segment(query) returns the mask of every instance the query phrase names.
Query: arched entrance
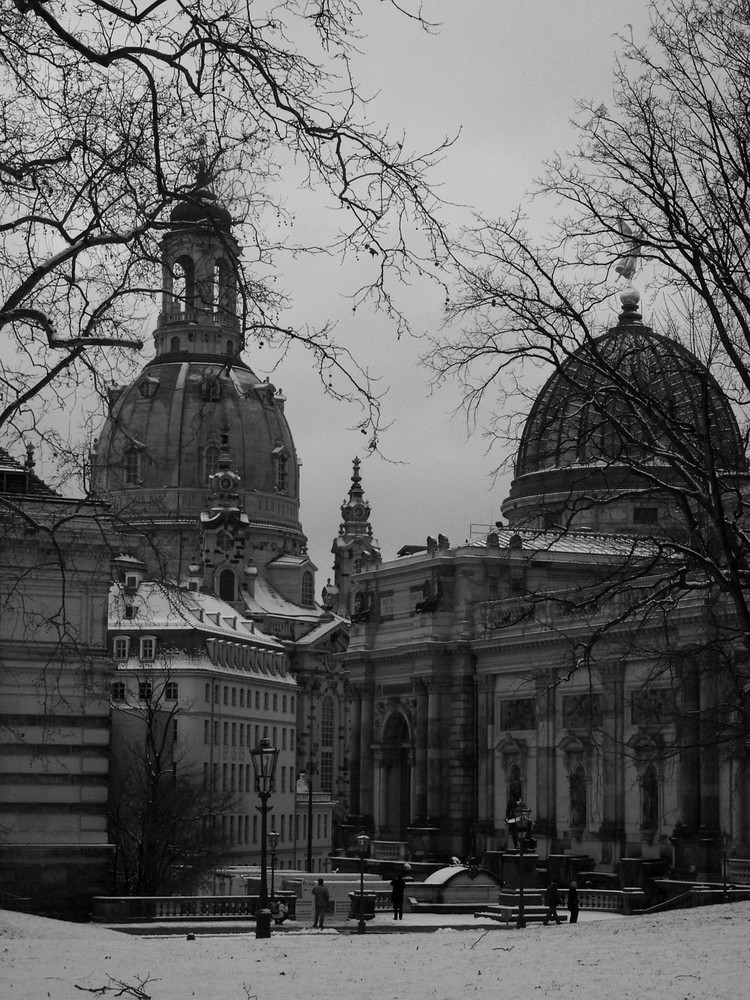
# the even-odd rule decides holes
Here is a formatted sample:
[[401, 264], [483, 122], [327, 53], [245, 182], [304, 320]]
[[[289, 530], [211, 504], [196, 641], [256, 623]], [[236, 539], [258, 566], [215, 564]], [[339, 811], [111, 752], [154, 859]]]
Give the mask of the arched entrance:
[[380, 828], [388, 839], [405, 840], [411, 814], [411, 775], [412, 747], [407, 719], [399, 712], [395, 712], [387, 719], [383, 732], [381, 765]]

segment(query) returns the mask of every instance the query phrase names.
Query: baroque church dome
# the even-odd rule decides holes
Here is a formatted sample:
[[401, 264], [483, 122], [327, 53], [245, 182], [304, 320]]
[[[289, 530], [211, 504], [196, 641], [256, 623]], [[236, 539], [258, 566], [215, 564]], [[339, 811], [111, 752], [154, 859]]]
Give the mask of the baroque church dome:
[[93, 452], [94, 486], [128, 522], [166, 550], [170, 574], [184, 578], [187, 566], [198, 559], [197, 518], [211, 502], [211, 480], [222, 466], [238, 472], [237, 495], [254, 535], [253, 560], [259, 566], [281, 554], [300, 556], [307, 545], [299, 520], [299, 486], [298, 463], [292, 435], [284, 411], [285, 396], [271, 384], [258, 378], [241, 357], [242, 337], [237, 311], [236, 273], [240, 249], [231, 232], [231, 219], [199, 177], [194, 194], [172, 212], [170, 229], [162, 239], [162, 302], [154, 335], [155, 355], [131, 383], [111, 390], [109, 413]]
[[[578, 349], [562, 363], [541, 389], [526, 421], [516, 459], [515, 476], [503, 512], [512, 524], [539, 527], [561, 522], [560, 512], [576, 513], [579, 526], [634, 529], [632, 511], [653, 488], [652, 472], [661, 484], [679, 483], [679, 469], [703, 462], [708, 454], [719, 469], [729, 475], [747, 473], [742, 437], [728, 399], [708, 369], [684, 346], [644, 325], [637, 309], [639, 294], [631, 288], [622, 294], [623, 309], [617, 326]], [[653, 506], [651, 515], [642, 515], [646, 524], [657, 515]]]

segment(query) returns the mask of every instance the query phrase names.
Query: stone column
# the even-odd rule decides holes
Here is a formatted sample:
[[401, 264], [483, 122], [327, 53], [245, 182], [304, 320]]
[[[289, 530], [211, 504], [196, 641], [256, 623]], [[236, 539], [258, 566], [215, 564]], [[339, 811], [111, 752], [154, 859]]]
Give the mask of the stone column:
[[416, 825], [423, 824], [428, 813], [427, 802], [428, 763], [428, 732], [429, 728], [428, 713], [428, 689], [424, 678], [414, 678], [413, 686], [416, 696], [416, 718], [414, 782], [414, 794], [412, 800], [412, 812], [411, 821]]
[[558, 680], [557, 671], [539, 671], [535, 678], [535, 687], [537, 706], [537, 726], [536, 803], [529, 803], [535, 810], [534, 828], [540, 836], [544, 836], [551, 840], [558, 836], [556, 803], [557, 785], [556, 746], [557, 742], [556, 715], [556, 696]]
[[429, 677], [426, 681], [428, 688], [427, 782], [427, 814], [433, 821], [439, 819], [442, 812], [443, 790], [443, 752], [441, 727], [442, 719], [442, 685], [439, 678]]
[[362, 760], [361, 752], [362, 716], [362, 688], [353, 685], [348, 689], [348, 694], [351, 700], [350, 715], [351, 726], [350, 731], [350, 758], [349, 762], [350, 782], [350, 804], [349, 809], [350, 813], [357, 815], [363, 812], [360, 800], [360, 789]]
[[477, 823], [479, 830], [476, 847], [478, 852], [488, 848], [494, 848], [494, 837], [493, 833], [496, 815], [504, 816], [504, 810], [498, 813], [494, 805], [495, 771], [494, 697], [495, 679], [493, 675], [481, 675], [476, 678], [475, 695], [477, 706], [477, 727], [476, 742], [478, 754], [477, 769]]
[[[618, 860], [618, 852], [615, 848], [623, 845], [625, 838], [625, 821], [624, 810], [625, 794], [623, 730], [625, 710], [623, 667], [618, 664], [605, 664], [600, 667], [602, 690], [599, 701], [601, 714], [602, 742], [602, 759], [601, 763], [603, 780], [601, 810], [602, 819], [601, 832], [602, 840], [610, 842], [613, 846], [612, 862]], [[589, 811], [593, 813], [594, 801]]]
[[374, 815], [374, 774], [372, 750], [373, 736], [374, 704], [374, 688], [370, 683], [362, 686], [361, 709], [360, 748], [360, 790], [359, 795], [360, 815]]

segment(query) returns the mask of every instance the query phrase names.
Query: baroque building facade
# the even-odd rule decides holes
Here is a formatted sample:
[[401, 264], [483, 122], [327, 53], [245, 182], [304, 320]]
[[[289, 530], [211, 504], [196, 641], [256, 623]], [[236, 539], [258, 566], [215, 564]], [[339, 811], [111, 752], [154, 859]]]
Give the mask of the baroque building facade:
[[[483, 856], [489, 863], [508, 847], [508, 821], [521, 800], [531, 809], [539, 856], [579, 855], [594, 865], [615, 865], [627, 858], [649, 860], [679, 872], [717, 875], [724, 852], [746, 857], [750, 848], [750, 793], [744, 740], [712, 741], [719, 701], [711, 667], [722, 619], [732, 615], [722, 602], [693, 589], [659, 607], [645, 599], [665, 568], [659, 541], [674, 540], [681, 529], [668, 462], [660, 461], [666, 433], [662, 425], [648, 427], [625, 390], [601, 404], [609, 370], [660, 400], [695, 446], [696, 455], [710, 438], [712, 459], [738, 496], [746, 490], [747, 470], [742, 440], [729, 402], [705, 368], [686, 349], [646, 327], [638, 310], [638, 293], [631, 289], [622, 294], [623, 310], [614, 328], [566, 360], [541, 390], [525, 424], [503, 521], [481, 536], [455, 547], [442, 535], [421, 546], [405, 546], [396, 561], [371, 563], [354, 578], [351, 593], [352, 623], [349, 648], [341, 658], [353, 692], [352, 809], [386, 853], [420, 859]], [[623, 427], [638, 460], [623, 452]]]
[[[286, 825], [279, 849], [281, 862], [323, 869], [331, 846], [333, 824], [348, 796], [347, 723], [343, 685], [332, 666], [332, 656], [346, 647], [347, 624], [342, 616], [316, 602], [316, 568], [310, 560], [300, 519], [300, 467], [281, 390], [256, 376], [246, 362], [236, 278], [240, 249], [233, 235], [231, 215], [216, 201], [206, 176], [200, 176], [191, 195], [173, 211], [163, 240], [161, 307], [153, 337], [154, 355], [130, 383], [111, 390], [109, 412], [91, 456], [96, 493], [111, 504], [119, 524], [121, 555], [141, 565], [143, 582], [171, 588], [175, 607], [209, 595], [225, 607], [214, 612], [222, 622], [237, 621], [235, 641], [244, 648], [269, 640], [283, 660], [281, 673], [261, 680], [248, 671], [247, 689], [268, 688], [271, 698], [294, 703], [294, 723], [283, 723], [293, 742], [285, 795], [295, 789], [294, 822]], [[191, 720], [194, 764], [203, 765], [202, 745], [205, 708], [201, 693], [182, 708]], [[208, 619], [194, 627], [206, 672], [243, 671], [245, 659], [214, 664], [207, 647]], [[166, 650], [187, 627], [177, 610], [171, 633], [164, 619], [157, 639]], [[171, 653], [173, 681], [186, 691], [194, 674]], [[258, 727], [254, 700], [232, 724]], [[243, 818], [242, 839], [243, 861], [260, 848], [246, 838]], [[118, 641], [124, 622], [110, 619], [110, 641]], [[216, 679], [220, 691], [242, 684], [234, 673], [231, 683]], [[150, 624], [147, 616], [139, 624], [138, 649]], [[118, 673], [140, 668], [122, 661]], [[277, 720], [270, 714], [265, 724], [274, 730]], [[292, 678], [297, 694], [285, 691]], [[214, 780], [213, 763], [207, 773]]]

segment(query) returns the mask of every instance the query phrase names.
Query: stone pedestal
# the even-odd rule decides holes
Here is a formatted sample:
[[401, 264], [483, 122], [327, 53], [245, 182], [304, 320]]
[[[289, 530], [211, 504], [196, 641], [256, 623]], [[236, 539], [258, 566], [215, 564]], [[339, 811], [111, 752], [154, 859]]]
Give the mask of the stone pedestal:
[[[521, 854], [513, 852], [504, 854], [502, 858], [502, 881], [505, 889], [514, 890], [521, 886]], [[523, 884], [525, 889], [532, 889], [537, 887], [536, 869], [539, 861], [537, 853], [524, 853], [523, 858]]]

